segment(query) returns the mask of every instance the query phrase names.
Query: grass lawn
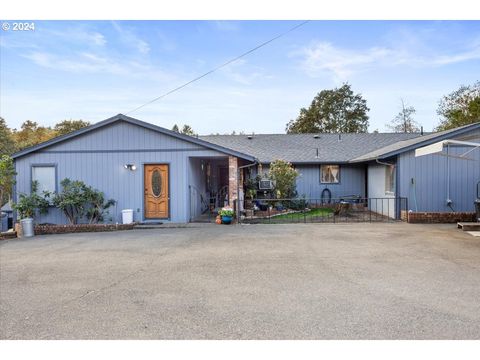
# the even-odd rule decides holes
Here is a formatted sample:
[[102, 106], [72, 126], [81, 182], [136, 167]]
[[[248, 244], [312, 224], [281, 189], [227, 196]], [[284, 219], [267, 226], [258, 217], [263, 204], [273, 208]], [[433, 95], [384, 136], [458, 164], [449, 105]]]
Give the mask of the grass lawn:
[[304, 220], [309, 221], [316, 218], [326, 217], [332, 214], [334, 210], [330, 208], [316, 208], [308, 211], [304, 213], [302, 212], [289, 213], [273, 216], [270, 218], [259, 218], [252, 220], [256, 223], [267, 223], [287, 221], [294, 222], [303, 222]]

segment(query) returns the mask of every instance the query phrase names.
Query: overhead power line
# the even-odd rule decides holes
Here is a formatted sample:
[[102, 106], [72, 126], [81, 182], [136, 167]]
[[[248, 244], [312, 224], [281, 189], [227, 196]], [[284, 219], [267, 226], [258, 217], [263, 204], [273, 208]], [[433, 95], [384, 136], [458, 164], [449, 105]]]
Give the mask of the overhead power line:
[[201, 75], [171, 90], [141, 105], [126, 113], [127, 115], [139, 110], [140, 109], [159, 100], [205, 77], [226, 66], [246, 56], [263, 47], [295, 30], [309, 22], [309, 20], [300, 23], [280, 34], [260, 44], [255, 47], [228, 61]]

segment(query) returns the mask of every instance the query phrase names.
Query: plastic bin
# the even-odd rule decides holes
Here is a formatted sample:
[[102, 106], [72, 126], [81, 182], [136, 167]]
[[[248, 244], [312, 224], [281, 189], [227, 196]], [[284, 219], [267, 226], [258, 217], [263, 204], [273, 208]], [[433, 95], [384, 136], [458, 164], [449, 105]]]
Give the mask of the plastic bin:
[[125, 209], [121, 211], [122, 213], [122, 223], [125, 224], [129, 224], [133, 223], [133, 209]]
[[0, 232], [6, 232], [8, 229], [8, 215], [7, 213], [2, 211], [1, 213], [0, 211]]
[[31, 218], [24, 218], [26, 219], [21, 219], [20, 221], [22, 228], [23, 237], [33, 237], [34, 235], [33, 219]]

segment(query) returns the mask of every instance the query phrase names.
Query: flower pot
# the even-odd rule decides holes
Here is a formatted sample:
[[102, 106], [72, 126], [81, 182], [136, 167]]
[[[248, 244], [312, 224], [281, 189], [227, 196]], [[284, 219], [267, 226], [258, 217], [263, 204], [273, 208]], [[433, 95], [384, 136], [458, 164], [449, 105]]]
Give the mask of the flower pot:
[[33, 219], [31, 218], [25, 218], [20, 220], [21, 225], [22, 229], [23, 237], [32, 237], [34, 236], [34, 232]]
[[233, 217], [231, 216], [222, 216], [222, 223], [225, 224], [230, 224], [232, 221]]

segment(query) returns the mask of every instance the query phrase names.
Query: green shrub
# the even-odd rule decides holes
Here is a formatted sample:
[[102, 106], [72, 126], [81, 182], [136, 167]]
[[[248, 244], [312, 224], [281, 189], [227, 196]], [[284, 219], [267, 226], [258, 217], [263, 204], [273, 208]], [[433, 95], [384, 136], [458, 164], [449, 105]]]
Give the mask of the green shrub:
[[13, 204], [13, 208], [18, 211], [21, 219], [26, 218], [33, 218], [38, 214], [36, 213], [44, 214], [48, 213], [49, 201], [47, 200], [50, 196], [50, 193], [46, 192], [43, 193], [43, 196], [37, 194], [38, 188], [38, 182], [33, 180], [30, 194], [25, 194], [23, 193], [19, 194], [19, 198], [18, 202]]
[[269, 171], [269, 175], [270, 179], [274, 182], [274, 187], [277, 198], [283, 199], [292, 198], [296, 197], [296, 180], [298, 173], [289, 162], [282, 160], [274, 160], [270, 165]]
[[87, 185], [81, 181], [73, 181], [67, 178], [66, 178], [61, 181], [62, 191], [57, 194], [53, 197], [53, 202], [55, 206], [63, 211], [68, 220], [72, 224], [77, 224], [82, 218], [86, 217], [89, 223], [97, 223], [104, 220], [104, 215], [108, 213], [107, 209], [115, 204], [115, 200], [111, 199], [106, 201], [103, 193]]
[[222, 216], [226, 216], [233, 217], [234, 215], [234, 210], [232, 208], [224, 207], [226, 208], [222, 208], [219, 212], [219, 215]]

